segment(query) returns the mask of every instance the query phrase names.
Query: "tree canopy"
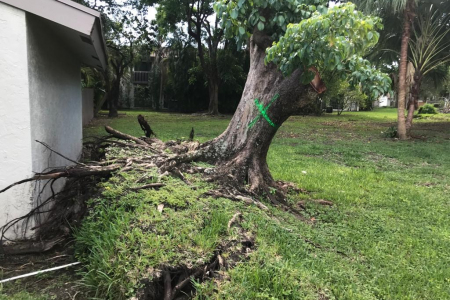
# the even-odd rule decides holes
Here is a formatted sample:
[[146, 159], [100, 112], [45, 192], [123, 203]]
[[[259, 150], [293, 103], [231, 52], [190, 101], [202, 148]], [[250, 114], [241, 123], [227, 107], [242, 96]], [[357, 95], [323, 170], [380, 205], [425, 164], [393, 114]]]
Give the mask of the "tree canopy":
[[[361, 83], [364, 91], [375, 98], [389, 90], [391, 81], [387, 75], [376, 70], [369, 61], [363, 58], [377, 43], [379, 38], [378, 30], [382, 29], [381, 19], [371, 16], [367, 16], [357, 11], [355, 5], [350, 3], [339, 5], [329, 8], [326, 5], [328, 1], [312, 0], [301, 0], [273, 1], [269, 0], [255, 1], [228, 1], [222, 0], [215, 3], [216, 12], [222, 17], [222, 23], [228, 35], [233, 35], [240, 41], [244, 40], [251, 34], [257, 31], [266, 33], [273, 40], [273, 45], [267, 51], [266, 63], [274, 62], [286, 77], [299, 68], [307, 70], [315, 66], [322, 75], [330, 73], [334, 76], [326, 76], [332, 78], [349, 79], [353, 85]], [[314, 77], [314, 72], [303, 72], [302, 82], [310, 82]]]

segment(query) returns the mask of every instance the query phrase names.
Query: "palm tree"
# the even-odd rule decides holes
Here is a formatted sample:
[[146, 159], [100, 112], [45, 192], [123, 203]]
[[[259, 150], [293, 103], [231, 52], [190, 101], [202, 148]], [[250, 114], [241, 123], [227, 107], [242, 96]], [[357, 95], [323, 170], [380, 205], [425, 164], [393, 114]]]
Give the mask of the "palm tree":
[[410, 45], [411, 61], [414, 67], [414, 78], [411, 90], [411, 99], [408, 105], [409, 106], [406, 124], [406, 128], [409, 133], [411, 127], [415, 108], [417, 108], [417, 103], [420, 91], [421, 84], [424, 77], [440, 67], [447, 65], [450, 61], [450, 29], [448, 25], [449, 16], [441, 9], [437, 9], [433, 4], [424, 9], [420, 10], [424, 12], [418, 17], [418, 21], [413, 30], [413, 37], [410, 41]]
[[398, 96], [398, 124], [397, 133], [399, 139], [403, 140], [408, 138], [406, 127], [405, 110], [405, 103], [407, 87], [406, 86], [406, 78], [408, 58], [408, 47], [410, 39], [412, 25], [415, 17], [416, 7], [418, 0], [377, 0], [373, 1], [361, 0], [353, 0], [358, 5], [358, 9], [373, 14], [382, 14], [383, 12], [390, 11], [397, 14], [402, 13], [403, 15], [403, 24], [400, 54], [399, 73]]

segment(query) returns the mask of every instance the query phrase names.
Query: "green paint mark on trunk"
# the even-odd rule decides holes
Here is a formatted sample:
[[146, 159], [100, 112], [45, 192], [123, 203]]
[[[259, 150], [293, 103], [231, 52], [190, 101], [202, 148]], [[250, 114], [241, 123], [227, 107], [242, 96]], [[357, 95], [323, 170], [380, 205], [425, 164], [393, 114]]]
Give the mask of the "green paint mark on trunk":
[[259, 110], [260, 112], [260, 114], [251, 121], [248, 126], [249, 129], [253, 127], [260, 118], [262, 115], [272, 127], [276, 128], [280, 127], [279, 126], [272, 122], [272, 121], [267, 114], [267, 110], [269, 109], [273, 102], [277, 100], [279, 98], [279, 94], [275, 94], [274, 96], [266, 107], [264, 107], [262, 103], [260, 103], [258, 98], [255, 99], [255, 104]]

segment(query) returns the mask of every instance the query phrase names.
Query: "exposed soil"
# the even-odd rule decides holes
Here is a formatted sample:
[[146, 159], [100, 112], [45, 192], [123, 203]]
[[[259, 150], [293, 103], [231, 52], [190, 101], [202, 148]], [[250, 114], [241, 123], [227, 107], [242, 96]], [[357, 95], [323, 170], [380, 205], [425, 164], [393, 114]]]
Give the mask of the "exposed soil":
[[[2, 292], [6, 295], [11, 295], [16, 293], [25, 291], [36, 296], [45, 296], [51, 299], [71, 300], [76, 299], [78, 300], [89, 299], [89, 294], [87, 289], [81, 285], [79, 281], [81, 277], [75, 273], [80, 269], [79, 265], [68, 268], [32, 276], [10, 282], [4, 283]], [[64, 244], [44, 253], [21, 255], [0, 255], [0, 272], [2, 279], [11, 278], [17, 276], [68, 264], [72, 263], [76, 261], [73, 255], [73, 248], [70, 244], [71, 242], [67, 240], [68, 246], [64, 248]]]

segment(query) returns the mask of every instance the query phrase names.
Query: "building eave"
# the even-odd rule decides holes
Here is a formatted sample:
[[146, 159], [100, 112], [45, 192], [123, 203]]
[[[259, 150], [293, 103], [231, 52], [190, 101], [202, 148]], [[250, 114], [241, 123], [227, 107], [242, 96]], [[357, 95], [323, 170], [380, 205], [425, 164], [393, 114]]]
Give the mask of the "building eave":
[[[29, 13], [40, 17], [71, 30], [79, 35], [79, 41], [76, 43], [71, 42], [72, 50], [75, 54], [79, 54], [81, 63], [98, 68], [105, 69], [107, 64], [107, 56], [106, 49], [101, 22], [101, 14], [97, 11], [84, 6], [69, 0], [0, 0], [1, 2]], [[82, 55], [86, 48], [86, 44], [89, 44], [91, 48], [91, 53], [95, 53], [95, 55]], [[91, 58], [95, 56], [95, 61]]]

